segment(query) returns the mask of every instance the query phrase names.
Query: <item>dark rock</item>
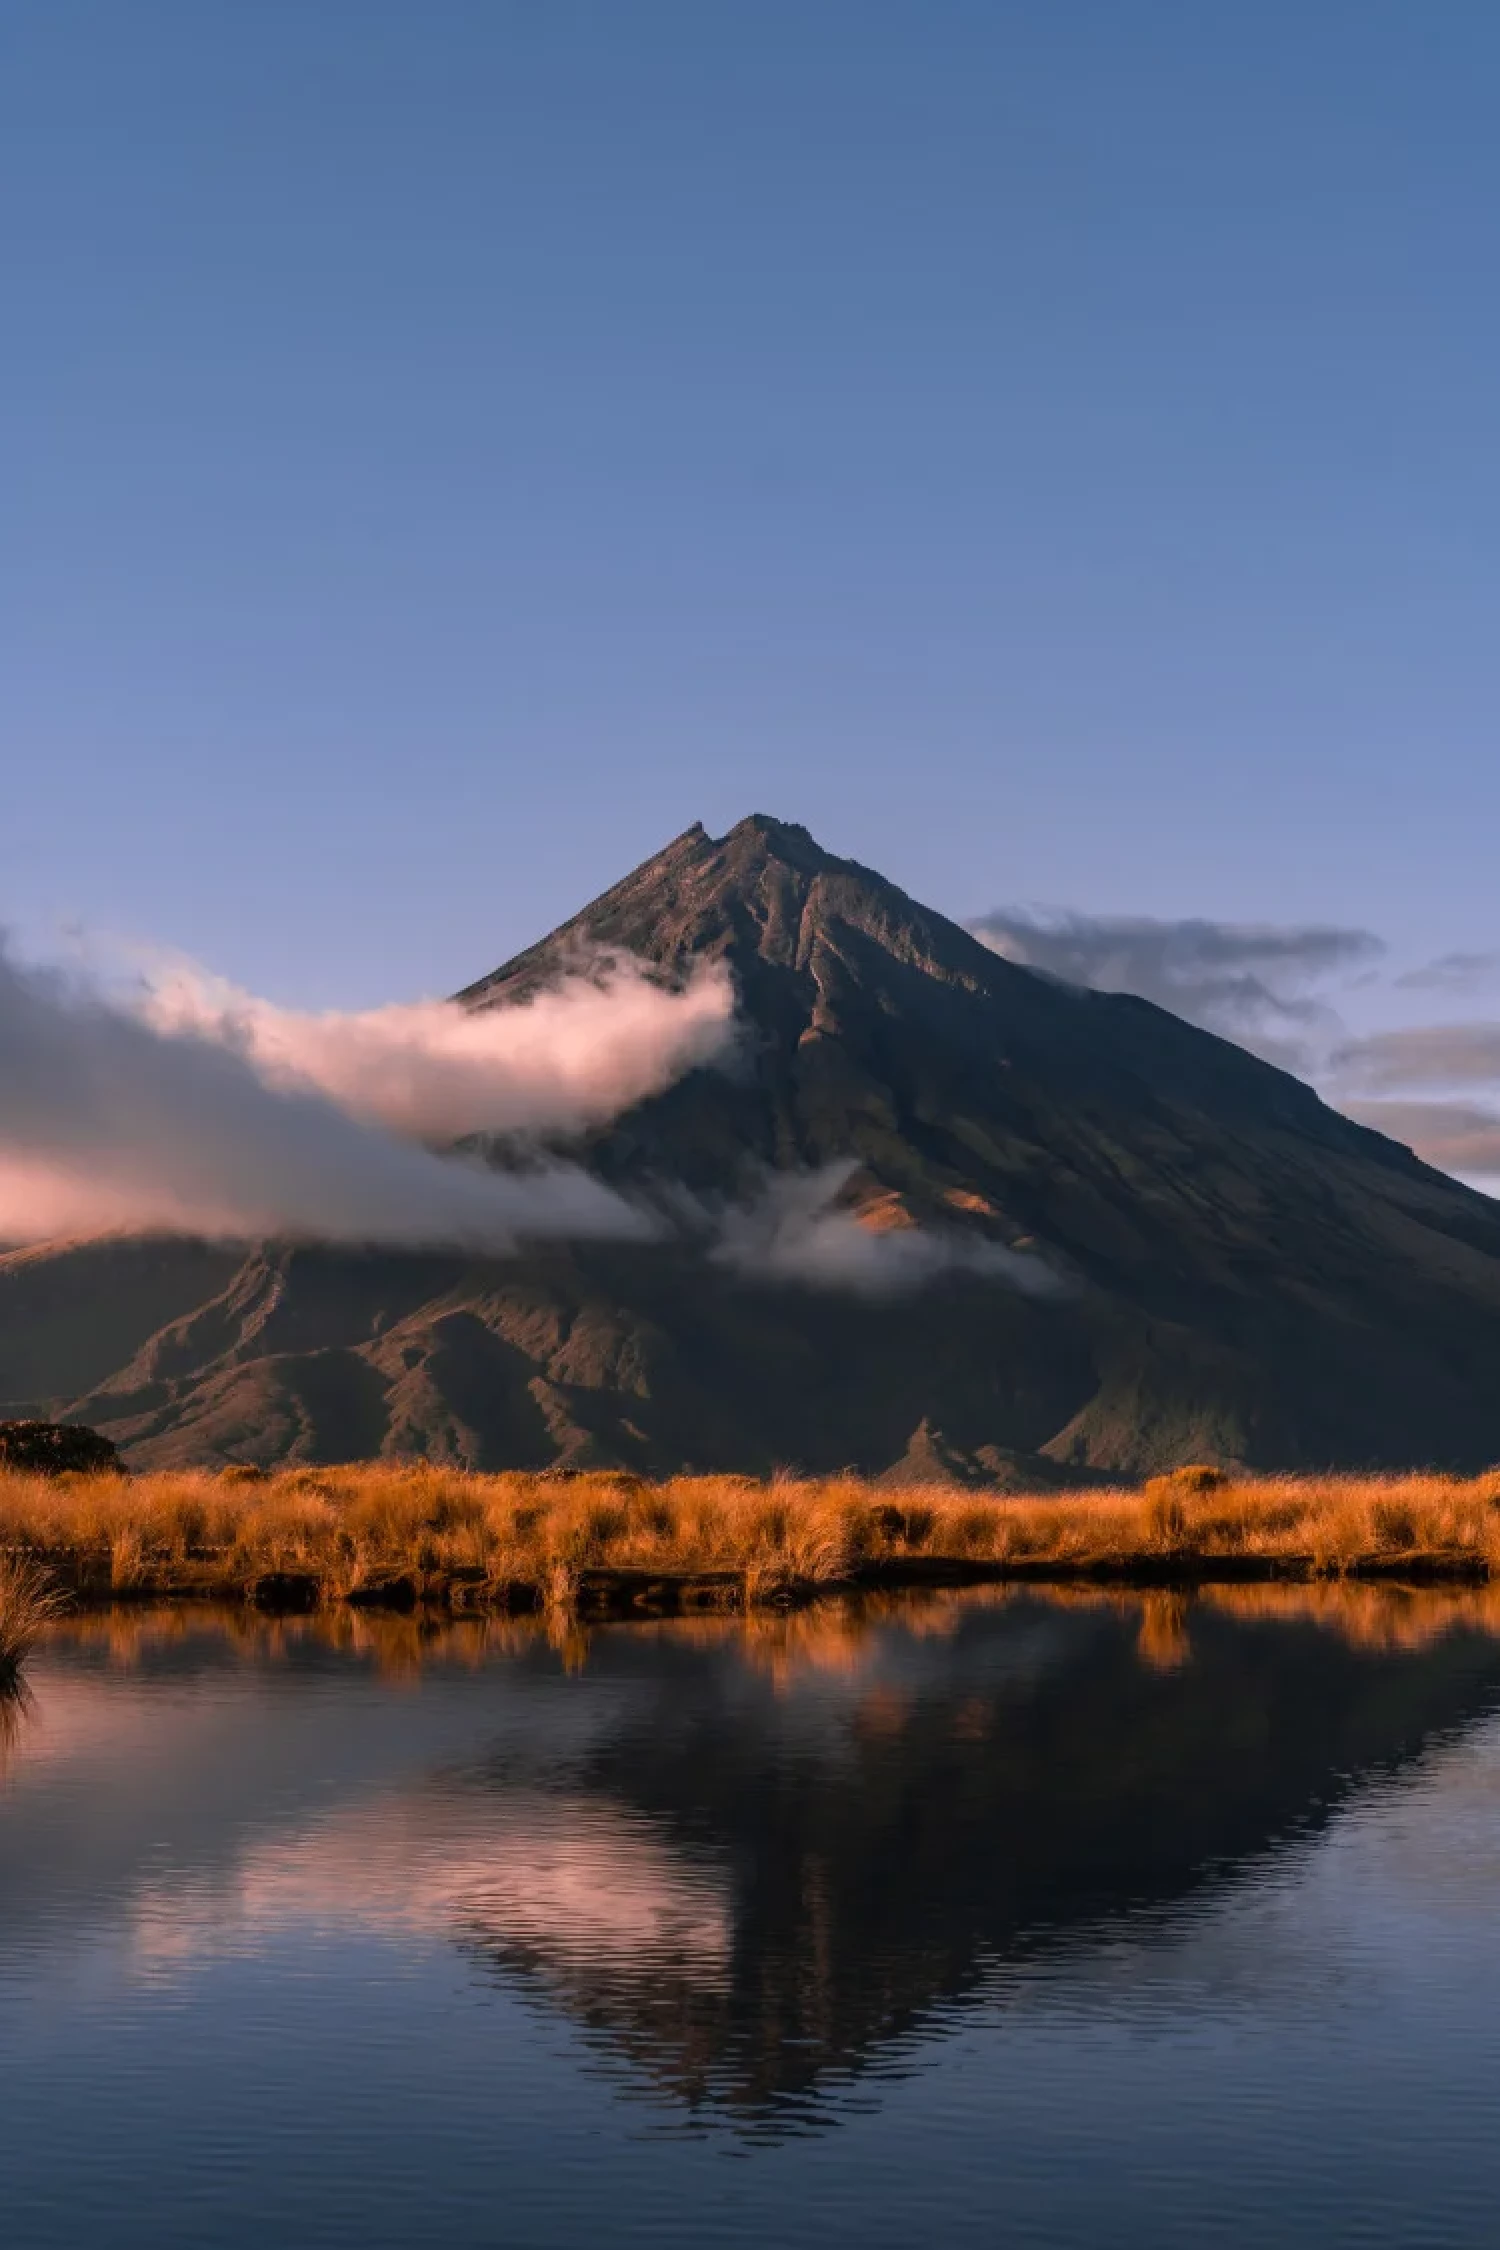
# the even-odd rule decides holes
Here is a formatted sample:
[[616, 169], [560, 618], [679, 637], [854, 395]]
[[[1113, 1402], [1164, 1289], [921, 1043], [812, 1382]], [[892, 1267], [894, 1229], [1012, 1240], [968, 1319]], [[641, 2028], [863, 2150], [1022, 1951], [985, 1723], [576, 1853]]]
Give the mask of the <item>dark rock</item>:
[[388, 1572], [373, 1574], [348, 1591], [345, 1598], [350, 1607], [379, 1608], [408, 1612], [417, 1608], [418, 1590], [415, 1579], [407, 1573]]
[[321, 1591], [320, 1581], [312, 1574], [274, 1571], [262, 1574], [246, 1587], [247, 1598], [258, 1610], [286, 1614], [307, 1614], [319, 1606]]

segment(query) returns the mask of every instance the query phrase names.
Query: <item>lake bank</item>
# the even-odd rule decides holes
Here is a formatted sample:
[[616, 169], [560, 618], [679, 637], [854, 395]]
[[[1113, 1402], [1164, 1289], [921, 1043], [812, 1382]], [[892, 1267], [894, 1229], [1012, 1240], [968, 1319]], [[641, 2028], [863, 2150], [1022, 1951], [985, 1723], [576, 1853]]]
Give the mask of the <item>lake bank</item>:
[[557, 1608], [588, 1616], [675, 1614], [803, 1603], [831, 1591], [992, 1583], [1196, 1584], [1347, 1579], [1481, 1582], [1500, 1572], [1500, 1474], [1235, 1478], [1205, 1467], [1178, 1471], [1133, 1490], [1109, 1486], [1045, 1496], [994, 1495], [954, 1486], [876, 1486], [857, 1479], [682, 1477], [653, 1482], [612, 1472], [475, 1474], [431, 1466], [374, 1463], [324, 1469], [62, 1476], [0, 1475], [0, 1552], [45, 1571], [78, 1602], [230, 1598], [291, 1612], [332, 1604], [511, 1613]]

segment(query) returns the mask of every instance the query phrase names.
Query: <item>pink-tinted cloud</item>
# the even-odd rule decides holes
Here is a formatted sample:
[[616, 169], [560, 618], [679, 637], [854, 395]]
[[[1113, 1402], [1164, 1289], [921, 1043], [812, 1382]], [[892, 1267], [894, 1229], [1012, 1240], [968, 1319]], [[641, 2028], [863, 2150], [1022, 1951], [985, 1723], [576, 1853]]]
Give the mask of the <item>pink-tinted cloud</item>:
[[664, 989], [631, 960], [615, 958], [519, 1005], [469, 1009], [441, 999], [356, 1012], [300, 1012], [276, 1006], [176, 963], [147, 977], [141, 1012], [158, 1030], [197, 1037], [239, 1051], [267, 1084], [288, 1090], [317, 1090], [346, 1111], [416, 1140], [451, 1141], [476, 1134], [568, 1131], [605, 1121], [723, 1052], [732, 1034], [734, 991], [722, 964], [707, 965], [681, 989]]
[[[479, 1043], [445, 1042], [427, 1009], [364, 1018], [324, 1019], [326, 1046], [307, 1020], [246, 1003], [249, 1014], [184, 998], [135, 1011], [53, 971], [23, 967], [0, 951], [0, 1241], [31, 1242], [61, 1233], [162, 1229], [245, 1239], [275, 1234], [331, 1241], [504, 1249], [519, 1235], [630, 1235], [647, 1231], [640, 1214], [578, 1168], [552, 1163], [504, 1173], [435, 1153], [389, 1128], [451, 1134], [459, 1130], [575, 1127], [660, 1086], [728, 1035], [728, 987], [706, 984], [681, 996], [643, 990], [639, 977], [547, 1001], [511, 1034], [494, 1017]], [[435, 1088], [424, 1091], [423, 1056], [435, 1056]]]

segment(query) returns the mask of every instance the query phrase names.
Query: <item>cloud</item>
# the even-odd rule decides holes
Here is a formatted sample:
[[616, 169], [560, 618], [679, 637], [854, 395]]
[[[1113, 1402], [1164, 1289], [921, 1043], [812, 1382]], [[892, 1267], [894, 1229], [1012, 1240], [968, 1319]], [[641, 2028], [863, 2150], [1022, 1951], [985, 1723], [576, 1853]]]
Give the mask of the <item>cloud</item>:
[[969, 925], [980, 940], [1007, 959], [1076, 985], [1138, 995], [1289, 1068], [1307, 1068], [1319, 1047], [1340, 1030], [1337, 1015], [1312, 989], [1322, 982], [1367, 968], [1385, 953], [1383, 941], [1367, 930], [1336, 925], [1261, 925], [1193, 918], [1172, 920], [1140, 916], [1093, 916], [1067, 911], [1044, 913], [997, 909]]
[[[1344, 1044], [1332, 1057], [1339, 1106], [1358, 1120], [1407, 1144], [1425, 1161], [1455, 1176], [1492, 1183], [1500, 1174], [1500, 1113], [1467, 1099], [1426, 1099], [1426, 1090], [1479, 1090], [1500, 1088], [1500, 1022], [1471, 1022], [1387, 1031]], [[1358, 1091], [1366, 1091], [1380, 1098], [1359, 1100]]]
[[[256, 1044], [222, 1021], [169, 1026], [129, 1012], [89, 985], [48, 970], [23, 967], [0, 947], [0, 1241], [35, 1241], [62, 1233], [162, 1229], [236, 1239], [278, 1234], [326, 1241], [506, 1249], [518, 1235], [639, 1235], [648, 1224], [635, 1210], [577, 1168], [553, 1164], [504, 1174], [413, 1146], [370, 1121], [387, 1101], [396, 1116], [407, 1098], [402, 1072], [361, 1074], [359, 1059], [338, 1053], [330, 1076], [347, 1085], [356, 1115], [319, 1086], [304, 1048], [295, 1067], [257, 1063]], [[605, 1082], [618, 1090], [657, 1079], [663, 1067], [659, 1019], [632, 990], [627, 1001], [649, 1057], [633, 1068], [623, 1045], [612, 1046], [592, 1005], [578, 1012], [601, 1037], [608, 1062], [598, 1073], [572, 1059], [549, 1079], [535, 1052], [530, 1077], [509, 1118], [540, 1126], [547, 1113], [537, 1087], [552, 1084], [568, 1124], [602, 1100]], [[466, 1055], [453, 1080], [466, 1103], [482, 1078], [499, 1113], [505, 1070], [498, 1047], [479, 1065]], [[415, 1069], [416, 1042], [387, 1042], [381, 1061], [399, 1051], [403, 1069]], [[554, 1015], [572, 1038], [578, 1018]], [[695, 1052], [695, 1033], [670, 1052]]]
[[[1410, 1146], [1436, 1168], [1466, 1177], [1500, 1174], [1500, 1116], [1458, 1101], [1352, 1098], [1359, 1092], [1380, 1096], [1416, 1089], [1500, 1087], [1500, 1021], [1397, 1028], [1349, 1040], [1337, 1011], [1316, 988], [1336, 977], [1346, 985], [1383, 955], [1384, 943], [1372, 932], [1338, 925], [1266, 925], [999, 909], [970, 926], [981, 940], [1004, 957], [1060, 980], [1098, 990], [1134, 993], [1322, 1084], [1326, 1097], [1352, 1117]], [[1500, 953], [1452, 952], [1391, 980], [1392, 989], [1444, 992], [1470, 989], [1500, 971]]]
[[1392, 980], [1397, 988], [1454, 992], [1465, 991], [1493, 982], [1500, 969], [1500, 953], [1454, 951], [1441, 956], [1425, 966], [1404, 973]]
[[746, 1205], [712, 1212], [666, 1187], [650, 1216], [576, 1167], [552, 1162], [501, 1171], [421, 1144], [476, 1134], [559, 1133], [605, 1118], [725, 1050], [732, 1036], [733, 991], [723, 969], [706, 970], [676, 993], [655, 985], [631, 962], [595, 961], [590, 973], [521, 1005], [471, 1014], [450, 1002], [317, 1017], [276, 1008], [179, 964], [153, 967], [124, 998], [85, 978], [20, 964], [0, 947], [0, 1242], [115, 1230], [162, 1230], [233, 1239], [272, 1236], [400, 1247], [451, 1245], [503, 1252], [524, 1236], [644, 1236], [675, 1226], [717, 1260], [759, 1277], [880, 1297], [919, 1287], [945, 1271], [973, 1271], [1031, 1291], [1056, 1286], [1038, 1260], [958, 1230], [870, 1232], [839, 1199], [856, 1168], [851, 1161], [810, 1174], [774, 1175]]
[[1389, 1100], [1376, 1100], [1346, 1104], [1347, 1115], [1406, 1145], [1429, 1164], [1461, 1177], [1500, 1177], [1500, 1113], [1459, 1103]]
[[715, 1216], [713, 1258], [751, 1278], [883, 1298], [918, 1289], [945, 1273], [962, 1272], [985, 1276], [1031, 1295], [1051, 1294], [1061, 1286], [1057, 1276], [1037, 1258], [984, 1238], [943, 1230], [902, 1227], [874, 1230], [862, 1224], [853, 1209], [838, 1201], [859, 1166], [848, 1159], [807, 1172], [772, 1174], [752, 1199]]
[[[1327, 1098], [1356, 1120], [1405, 1144], [1433, 1167], [1472, 1181], [1500, 1177], [1500, 1114], [1458, 1100], [1358, 1098], [1430, 1089], [1500, 1087], [1500, 1023], [1484, 1022], [1394, 1029], [1351, 1040], [1325, 990], [1334, 979], [1347, 988], [1384, 955], [1384, 943], [1370, 931], [1337, 925], [1259, 925], [1208, 920], [997, 911], [971, 926], [984, 943], [1023, 966], [1092, 989], [1135, 993], [1320, 1084]], [[1391, 989], [1452, 993], [1471, 989], [1500, 972], [1500, 953], [1451, 952], [1390, 980]]]
[[1375, 1090], [1405, 1087], [1482, 1085], [1500, 1080], [1500, 1022], [1475, 1022], [1388, 1031], [1344, 1044], [1332, 1056], [1333, 1067], [1344, 1080]]
[[733, 1038], [734, 990], [723, 964], [706, 964], [680, 989], [664, 988], [627, 956], [603, 956], [581, 966], [579, 974], [521, 1004], [466, 1008], [442, 999], [355, 1013], [292, 1011], [254, 997], [181, 962], [147, 965], [139, 1005], [145, 1019], [164, 1032], [193, 1035], [241, 1052], [264, 1082], [279, 1089], [322, 1092], [345, 1111], [412, 1139], [451, 1142], [473, 1135], [568, 1131], [602, 1122], [669, 1085], [691, 1068], [722, 1056]]

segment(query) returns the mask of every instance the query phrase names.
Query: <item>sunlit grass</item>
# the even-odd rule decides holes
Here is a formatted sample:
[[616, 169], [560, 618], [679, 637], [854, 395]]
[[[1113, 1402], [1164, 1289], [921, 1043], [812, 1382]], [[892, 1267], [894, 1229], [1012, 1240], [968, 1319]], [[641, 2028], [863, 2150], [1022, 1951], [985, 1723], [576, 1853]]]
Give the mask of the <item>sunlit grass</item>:
[[1407, 1559], [1424, 1568], [1486, 1573], [1500, 1563], [1500, 1471], [1464, 1479], [1431, 1474], [1242, 1478], [1189, 1468], [1136, 1489], [1105, 1487], [1046, 1497], [989, 1496], [949, 1485], [878, 1487], [857, 1478], [678, 1477], [652, 1483], [622, 1474], [475, 1474], [422, 1464], [373, 1464], [252, 1476], [186, 1470], [141, 1476], [0, 1474], [0, 1555], [9, 1555], [11, 1634], [26, 1633], [25, 1565], [43, 1565], [95, 1593], [187, 1590], [284, 1574], [314, 1579], [328, 1599], [375, 1591], [398, 1576], [455, 1600], [497, 1598], [506, 1588], [566, 1607], [595, 1574], [733, 1579], [737, 1596], [753, 1604], [823, 1587], [949, 1565], [1024, 1575], [1137, 1570], [1211, 1574], [1257, 1563], [1330, 1578]]
[[30, 1559], [0, 1552], [0, 1695], [13, 1690], [23, 1663], [48, 1624], [59, 1614], [65, 1602], [46, 1570]]

